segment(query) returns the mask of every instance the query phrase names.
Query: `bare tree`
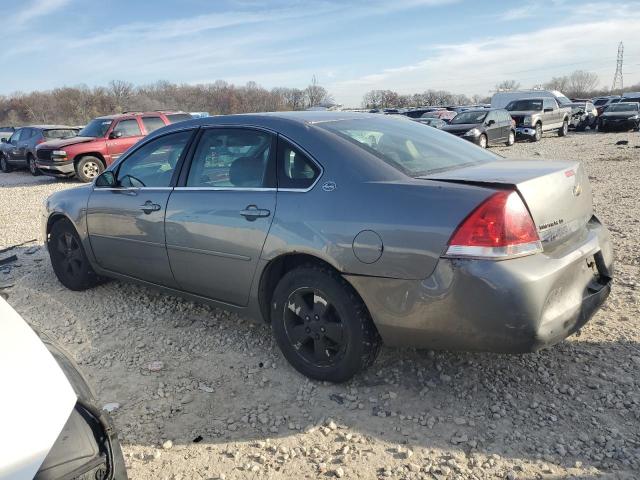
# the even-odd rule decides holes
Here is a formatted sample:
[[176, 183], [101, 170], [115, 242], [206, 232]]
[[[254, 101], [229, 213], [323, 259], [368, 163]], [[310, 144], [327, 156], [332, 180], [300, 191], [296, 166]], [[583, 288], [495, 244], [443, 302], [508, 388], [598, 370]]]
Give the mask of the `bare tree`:
[[515, 80], [505, 80], [501, 82], [497, 84], [496, 83], [495, 89], [499, 91], [507, 91], [518, 90], [521, 86], [521, 84]]
[[589, 96], [589, 93], [595, 89], [599, 82], [599, 77], [595, 73], [582, 70], [576, 70], [569, 76], [569, 92], [572, 97], [584, 97]]
[[110, 90], [114, 100], [115, 104], [115, 108], [119, 110], [125, 110], [129, 108], [129, 104], [134, 92], [134, 85], [128, 82], [121, 80], [112, 80], [109, 84]]
[[568, 92], [570, 83], [569, 77], [565, 76], [560, 77], [552, 77], [552, 79], [544, 84], [544, 88], [551, 90], [557, 90], [561, 92]]
[[306, 103], [308, 107], [312, 107], [332, 102], [332, 97], [330, 96], [325, 88], [319, 85], [315, 74], [312, 78], [311, 84], [305, 89]]

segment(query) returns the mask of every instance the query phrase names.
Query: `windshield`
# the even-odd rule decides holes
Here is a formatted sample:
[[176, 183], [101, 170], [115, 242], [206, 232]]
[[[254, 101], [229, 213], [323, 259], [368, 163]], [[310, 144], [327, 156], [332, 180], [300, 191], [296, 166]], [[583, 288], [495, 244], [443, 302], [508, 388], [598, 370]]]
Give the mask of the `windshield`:
[[74, 129], [52, 129], [48, 130], [44, 130], [43, 133], [44, 138], [48, 140], [55, 139], [62, 139], [69, 138], [73, 137], [77, 135], [78, 130]]
[[526, 99], [524, 100], [516, 100], [509, 103], [506, 108], [509, 111], [537, 111], [542, 110], [543, 103], [543, 99]]
[[617, 104], [611, 105], [607, 110], [607, 112], [621, 112], [634, 111], [638, 111], [638, 104], [636, 103], [619, 103]]
[[475, 124], [482, 123], [486, 117], [487, 113], [486, 111], [468, 111], [460, 113], [455, 117], [451, 120], [450, 124]]
[[86, 125], [83, 129], [78, 132], [78, 136], [83, 137], [104, 137], [104, 136], [112, 123], [112, 119], [102, 119], [98, 118], [93, 120]]
[[596, 106], [601, 106], [607, 103], [608, 101], [608, 99], [607, 98], [603, 98], [595, 101], [594, 104]]
[[499, 157], [475, 146], [450, 134], [407, 119], [392, 119], [385, 117], [380, 119], [369, 118], [331, 121], [317, 124], [317, 126], [333, 133], [351, 142], [405, 174], [414, 178], [436, 172], [474, 164], [495, 161]]

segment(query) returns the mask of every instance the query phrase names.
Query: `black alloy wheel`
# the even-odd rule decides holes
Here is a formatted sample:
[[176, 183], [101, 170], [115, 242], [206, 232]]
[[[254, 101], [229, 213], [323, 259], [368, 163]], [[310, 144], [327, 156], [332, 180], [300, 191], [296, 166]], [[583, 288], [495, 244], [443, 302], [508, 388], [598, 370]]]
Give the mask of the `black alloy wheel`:
[[97, 284], [99, 280], [88, 260], [82, 246], [81, 241], [71, 222], [65, 218], [56, 222], [51, 229], [49, 237], [48, 248], [52, 266], [55, 274], [61, 283], [69, 289], [78, 291], [87, 289]]

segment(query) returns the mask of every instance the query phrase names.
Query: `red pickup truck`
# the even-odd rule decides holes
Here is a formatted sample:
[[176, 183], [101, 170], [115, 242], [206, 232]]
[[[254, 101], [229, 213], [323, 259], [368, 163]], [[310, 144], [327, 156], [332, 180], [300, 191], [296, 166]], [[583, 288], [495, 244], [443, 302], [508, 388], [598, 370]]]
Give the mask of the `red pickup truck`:
[[36, 165], [43, 174], [58, 177], [70, 177], [75, 176], [85, 182], [90, 182], [101, 173], [123, 153], [143, 137], [155, 130], [169, 124], [191, 119], [191, 115], [183, 112], [129, 112], [122, 114], [99, 117], [92, 120], [73, 138], [51, 141], [40, 144], [36, 150]]

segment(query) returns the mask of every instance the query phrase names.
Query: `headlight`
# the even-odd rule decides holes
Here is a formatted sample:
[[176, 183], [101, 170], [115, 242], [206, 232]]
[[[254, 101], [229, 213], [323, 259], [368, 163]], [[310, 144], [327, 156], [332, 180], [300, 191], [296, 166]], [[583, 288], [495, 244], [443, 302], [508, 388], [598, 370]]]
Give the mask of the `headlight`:
[[530, 115], [525, 115], [523, 119], [523, 124], [528, 125], [530, 125], [532, 121], [532, 116]]
[[639, 115], [635, 115], [628, 117], [628, 120], [637, 120], [639, 117]]
[[67, 155], [66, 151], [62, 150], [56, 150], [52, 151], [52, 156], [64, 157], [68, 156]]
[[473, 128], [465, 133], [464, 136], [475, 136], [473, 137], [480, 135], [481, 131], [477, 128]]

